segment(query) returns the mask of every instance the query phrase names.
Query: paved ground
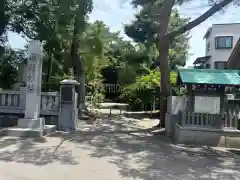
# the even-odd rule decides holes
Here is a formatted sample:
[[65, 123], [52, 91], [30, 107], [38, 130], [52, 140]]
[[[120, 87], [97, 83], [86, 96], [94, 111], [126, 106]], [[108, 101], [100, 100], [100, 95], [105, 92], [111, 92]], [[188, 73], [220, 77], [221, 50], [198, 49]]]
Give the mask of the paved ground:
[[99, 120], [88, 124], [80, 123], [81, 130], [72, 135], [62, 134], [57, 134], [53, 136], [38, 140], [12, 138], [8, 137], [1, 138], [0, 143], [0, 179], [7, 180], [110, 180], [188, 180], [201, 179], [205, 180], [209, 179], [226, 180], [240, 179], [240, 159], [236, 152], [232, 153], [205, 147], [199, 148], [173, 145], [166, 137], [145, 126], [151, 126], [152, 121], [142, 121], [141, 123], [133, 119], [102, 118], [105, 120]]

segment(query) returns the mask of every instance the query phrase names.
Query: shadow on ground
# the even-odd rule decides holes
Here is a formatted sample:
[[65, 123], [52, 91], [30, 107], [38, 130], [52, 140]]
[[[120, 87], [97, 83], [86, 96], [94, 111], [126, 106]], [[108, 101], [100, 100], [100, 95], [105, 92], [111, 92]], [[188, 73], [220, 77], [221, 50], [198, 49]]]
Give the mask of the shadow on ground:
[[62, 164], [74, 165], [78, 164], [78, 163], [72, 155], [71, 151], [62, 149], [61, 151], [58, 150], [61, 145], [64, 141], [63, 139], [57, 146], [47, 147], [42, 147], [38, 145], [45, 143], [45, 138], [37, 139], [15, 138], [8, 137], [10, 138], [8, 138], [4, 138], [4, 139], [0, 141], [0, 161], [12, 162], [34, 164], [40, 166], [55, 162], [59, 162]]
[[42, 165], [57, 161], [66, 164], [76, 165], [78, 162], [75, 157], [71, 157], [71, 152], [62, 150], [56, 151], [65, 141], [74, 144], [75, 148], [79, 148], [87, 151], [90, 157], [99, 159], [104, 158], [104, 160], [117, 166], [123, 179], [156, 180], [164, 179], [165, 180], [172, 180], [176, 179], [181, 180], [206, 179], [204, 180], [215, 179], [226, 179], [231, 180], [240, 179], [238, 155], [234, 155], [229, 152], [221, 151], [208, 147], [196, 147], [176, 145], [172, 144], [170, 140], [163, 135], [161, 131], [157, 131], [153, 128], [144, 128], [136, 125], [137, 120], [128, 118], [105, 117], [98, 119], [91, 125], [84, 123], [80, 124], [80, 130], [70, 134], [56, 133], [51, 137], [61, 137], [61, 143], [56, 147], [48, 147], [38, 149], [36, 141], [30, 140], [11, 141], [1, 142], [0, 147], [1, 149], [16, 143], [18, 147], [12, 151], [1, 150], [0, 155], [0, 161], [12, 161]]
[[175, 145], [160, 131], [158, 131], [154, 128], [143, 129], [143, 127], [136, 126], [136, 119], [124, 118], [117, 118], [119, 119], [105, 117], [96, 121], [94, 126], [85, 131], [83, 129], [76, 132], [70, 135], [60, 135], [64, 139], [76, 143], [78, 148], [85, 148], [89, 150], [91, 156], [97, 158], [105, 158], [118, 167], [122, 176], [127, 179], [145, 179], [143, 180], [176, 179], [190, 180], [197, 179], [229, 179], [240, 179], [238, 156], [234, 157], [232, 153], [224, 151], [219, 151], [210, 147], [195, 147], [191, 146]]

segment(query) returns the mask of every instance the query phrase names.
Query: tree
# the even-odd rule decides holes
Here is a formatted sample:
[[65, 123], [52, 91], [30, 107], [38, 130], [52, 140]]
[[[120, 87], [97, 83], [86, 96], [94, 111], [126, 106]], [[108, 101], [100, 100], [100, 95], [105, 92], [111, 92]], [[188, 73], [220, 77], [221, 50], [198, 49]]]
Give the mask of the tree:
[[96, 22], [88, 24], [86, 30], [81, 38], [82, 45], [80, 49], [80, 54], [82, 55], [83, 59], [85, 72], [86, 76], [86, 80], [87, 84], [95, 87], [101, 84], [102, 80], [102, 76], [101, 72], [104, 68], [108, 67], [110, 61], [108, 58], [108, 52], [110, 49], [110, 45], [113, 39], [114, 35], [109, 29], [105, 23], [101, 21], [96, 21]]
[[156, 1], [152, 3], [148, 3], [149, 7], [156, 3], [161, 8], [155, 9], [154, 10], [154, 15], [155, 14], [159, 15], [158, 19], [160, 24], [160, 27], [158, 33], [158, 39], [157, 48], [158, 46], [160, 65], [161, 79], [160, 84], [161, 82], [161, 107], [160, 118], [163, 126], [165, 126], [165, 115], [167, 108], [167, 97], [169, 96], [170, 88], [170, 75], [169, 58], [170, 41], [175, 38], [184, 33], [190, 30], [198, 25], [223, 8], [232, 2], [234, 1], [232, 0], [225, 0], [217, 1], [213, 4], [214, 0], [210, 0], [211, 4], [212, 2], [212, 7], [200, 16], [194, 20], [182, 26], [171, 31], [168, 31], [168, 27], [170, 20], [170, 16], [172, 12], [174, 5], [178, 4], [182, 5], [181, 4], [187, 1], [181, 0], [178, 1], [174, 0], [163, 0], [161, 1]]
[[0, 56], [0, 82], [1, 88], [5, 89], [9, 89], [12, 88], [12, 85], [17, 82], [18, 68], [20, 63], [24, 63], [22, 62], [26, 59], [25, 52], [23, 51], [15, 51], [8, 47], [5, 47], [5, 48], [4, 52], [2, 56]]
[[[159, 99], [157, 97], [158, 93], [159, 94], [158, 90], [159, 88], [160, 74], [159, 69], [150, 70], [149, 68], [148, 72], [143, 75], [137, 76], [135, 82], [131, 84], [125, 86], [121, 95], [121, 98], [127, 102], [131, 104], [128, 105], [133, 106], [138, 105], [143, 106], [149, 104], [153, 105], [153, 101], [159, 103]], [[176, 83], [177, 76], [176, 72], [171, 72], [171, 83], [173, 86], [177, 84]]]
[[[129, 25], [125, 25], [125, 33], [136, 42], [144, 44], [146, 48], [146, 52], [144, 53], [148, 54], [150, 59], [153, 59], [150, 57], [156, 57], [159, 55], [155, 53], [153, 54], [152, 55], [152, 51], [156, 50], [157, 36], [156, 36], [159, 30], [160, 25], [155, 16], [151, 14], [151, 12], [149, 8], [143, 4], [134, 4], [137, 5], [141, 5], [142, 7], [141, 11], [135, 16], [135, 20], [130, 24]], [[189, 38], [187, 33], [184, 34], [171, 40], [170, 45], [171, 52], [169, 55], [171, 69], [175, 69], [177, 65], [178, 66], [184, 66], [187, 59], [188, 54], [189, 46], [188, 42]], [[177, 9], [174, 9], [172, 13], [171, 12], [171, 16], [168, 28], [170, 30], [172, 30], [182, 26], [183, 25], [189, 20], [181, 17]], [[135, 3], [139, 3], [136, 0]]]
[[[146, 48], [139, 48], [142, 44], [133, 45], [131, 42], [125, 40], [121, 37], [119, 32], [110, 32], [110, 29], [103, 22], [99, 21], [92, 23], [88, 23], [88, 16], [92, 9], [92, 0], [71, 0], [67, 1], [63, 0], [24, 0], [5, 0], [1, 2], [4, 10], [0, 12], [1, 25], [4, 23], [1, 30], [1, 35], [6, 43], [1, 43], [3, 48], [4, 58], [1, 58], [1, 62], [2, 72], [1, 77], [9, 77], [8, 86], [15, 82], [16, 78], [16, 73], [19, 63], [15, 63], [16, 56], [13, 54], [17, 52], [7, 46], [7, 40], [5, 37], [5, 32], [9, 31], [17, 33], [27, 39], [37, 39], [43, 42], [43, 80], [45, 81], [42, 86], [44, 90], [58, 90], [60, 81], [66, 77], [76, 78], [80, 83], [80, 88], [77, 88], [81, 102], [84, 106], [85, 94], [85, 81], [89, 84], [101, 84], [103, 80], [101, 71], [107, 68], [112, 70], [111, 75], [115, 73], [120, 77], [115, 79], [117, 84], [121, 79], [121, 83], [131, 83], [135, 81], [137, 76], [143, 75], [147, 72], [146, 67], [148, 68], [151, 64], [147, 55], [145, 54]], [[11, 72], [7, 70], [14, 64]], [[7, 76], [10, 72], [13, 76]]]
[[70, 53], [71, 61], [72, 66], [74, 74], [78, 82], [80, 83], [79, 88], [77, 88], [79, 97], [78, 99], [78, 103], [81, 107], [81, 109], [85, 109], [85, 78], [83, 60], [81, 56], [78, 51], [81, 45], [81, 42], [79, 42], [79, 39], [84, 31], [86, 27], [87, 23], [86, 21], [88, 17], [88, 15], [92, 10], [93, 7], [92, 0], [77, 0], [77, 4], [76, 9], [74, 16], [73, 34], [72, 37]]

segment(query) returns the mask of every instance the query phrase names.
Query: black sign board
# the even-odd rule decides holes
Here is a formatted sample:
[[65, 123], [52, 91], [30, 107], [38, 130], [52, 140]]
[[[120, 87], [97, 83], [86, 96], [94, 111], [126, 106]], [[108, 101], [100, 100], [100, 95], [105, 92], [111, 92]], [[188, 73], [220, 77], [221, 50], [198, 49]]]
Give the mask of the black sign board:
[[63, 86], [61, 90], [61, 101], [70, 102], [74, 100], [72, 99], [73, 95], [72, 86]]

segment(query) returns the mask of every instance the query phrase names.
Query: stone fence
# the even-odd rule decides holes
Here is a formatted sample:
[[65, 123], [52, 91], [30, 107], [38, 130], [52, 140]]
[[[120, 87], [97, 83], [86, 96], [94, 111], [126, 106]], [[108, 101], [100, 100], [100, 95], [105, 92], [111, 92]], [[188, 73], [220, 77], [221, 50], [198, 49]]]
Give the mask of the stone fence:
[[[24, 116], [25, 108], [25, 89], [23, 88], [19, 91], [5, 90], [1, 90], [0, 93], [0, 126], [15, 126], [17, 122], [17, 119], [23, 116]], [[59, 113], [60, 101], [60, 97], [59, 92], [41, 92], [40, 114], [41, 117], [45, 117], [47, 125], [48, 124], [58, 125], [57, 124]]]
[[[0, 113], [6, 113], [15, 114], [24, 113], [25, 110], [25, 106], [24, 101], [21, 100], [25, 97], [24, 91], [15, 91], [7, 90], [3, 90], [1, 91], [0, 92]], [[40, 115], [53, 115], [57, 116], [59, 111], [59, 93], [57, 92], [42, 92], [41, 95], [41, 106]]]

